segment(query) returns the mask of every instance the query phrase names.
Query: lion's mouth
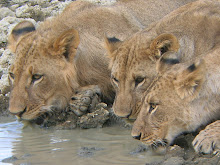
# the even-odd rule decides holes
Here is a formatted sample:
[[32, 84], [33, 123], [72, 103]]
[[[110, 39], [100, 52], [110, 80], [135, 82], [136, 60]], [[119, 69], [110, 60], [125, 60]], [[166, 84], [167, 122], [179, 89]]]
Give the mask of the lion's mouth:
[[28, 122], [32, 124], [30, 125], [37, 125], [41, 127], [47, 127], [56, 126], [58, 124], [65, 122], [72, 113], [68, 107], [66, 109], [62, 110], [58, 109], [54, 106], [50, 106], [50, 108], [45, 109], [45, 107], [40, 111], [42, 112], [37, 115], [39, 116], [37, 116], [31, 120], [26, 120], [22, 118], [20, 118], [20, 121], [27, 123]]
[[22, 115], [27, 112], [27, 107], [25, 107], [25, 109], [23, 111], [16, 114], [15, 115], [16, 117], [19, 121], [22, 120]]
[[52, 111], [48, 112], [44, 111], [43, 113], [42, 111], [39, 113], [31, 113], [28, 111], [27, 110], [27, 106], [23, 111], [18, 114], [16, 114], [16, 116], [17, 120], [23, 123], [25, 128], [26, 126], [35, 124], [38, 125], [43, 125], [46, 120], [47, 122], [47, 120], [51, 114]]
[[24, 124], [23, 128], [27, 128], [25, 127], [30, 126], [32, 127], [34, 124], [39, 125], [43, 125], [43, 124], [45, 121], [47, 114], [43, 114], [45, 115], [42, 115], [36, 118], [31, 120], [27, 120], [21, 117], [17, 116], [16, 116], [18, 121], [22, 122]]
[[21, 118], [23, 114], [27, 112], [27, 107], [25, 107], [25, 109], [19, 114], [17, 115]]

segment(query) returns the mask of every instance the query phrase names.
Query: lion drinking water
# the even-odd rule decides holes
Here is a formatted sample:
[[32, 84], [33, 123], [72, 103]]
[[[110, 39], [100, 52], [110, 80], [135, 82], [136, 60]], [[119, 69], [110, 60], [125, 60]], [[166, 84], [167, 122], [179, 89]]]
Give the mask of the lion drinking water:
[[[171, 144], [177, 136], [183, 133], [196, 131], [194, 130], [213, 121], [216, 121], [209, 125], [197, 135], [193, 142], [193, 146], [197, 152], [208, 153], [216, 152], [220, 150], [220, 124], [219, 120], [220, 114], [220, 73], [219, 75], [220, 67], [220, 44], [217, 47], [204, 54], [203, 58], [195, 62], [191, 65], [184, 63], [173, 65], [172, 67], [163, 60], [162, 56], [158, 63], [159, 72], [164, 74], [159, 74], [154, 80], [146, 92], [146, 96], [144, 97], [140, 112], [134, 124], [132, 131], [132, 136], [137, 139], [141, 140], [145, 144], [152, 147], [156, 150], [163, 148]], [[169, 66], [169, 70], [165, 69]]]
[[[131, 0], [118, 2], [111, 6], [100, 6], [88, 2], [80, 1], [73, 2], [58, 16], [40, 23], [38, 29], [31, 23], [27, 21], [19, 23], [12, 31], [9, 37], [9, 47], [14, 53], [16, 57], [14, 63], [11, 67], [9, 72], [9, 76], [12, 87], [9, 104], [9, 112], [24, 120], [33, 120], [46, 113], [56, 112], [65, 108], [68, 104], [71, 98], [80, 87], [91, 85], [98, 85], [101, 91], [93, 90], [103, 96], [108, 102], [112, 102], [114, 96], [114, 92], [110, 80], [109, 60], [106, 55], [106, 51], [103, 47], [104, 39], [104, 34], [111, 36], [115, 36], [121, 39], [125, 39], [133, 33], [139, 31], [146, 25], [154, 20], [149, 20], [146, 24], [142, 23], [148, 18], [147, 15], [152, 14], [152, 19], [159, 19], [156, 13], [160, 12], [161, 17], [174, 9], [186, 2], [170, 2], [170, 7], [163, 11], [160, 2], [157, 3], [158, 7], [154, 15], [152, 12], [148, 12], [147, 8], [151, 8], [145, 0]], [[145, 8], [146, 12], [142, 13]]]
[[202, 0], [190, 3], [170, 13], [160, 20], [144, 30], [133, 35], [124, 41], [116, 40], [113, 41], [106, 39], [106, 46], [111, 58], [110, 66], [111, 72], [111, 81], [116, 91], [116, 95], [113, 107], [115, 114], [121, 117], [125, 117], [131, 119], [135, 119], [139, 112], [142, 97], [145, 92], [157, 74], [156, 67], [156, 63], [161, 56], [166, 52], [173, 51], [177, 53], [177, 58], [175, 59], [169, 58], [165, 60], [172, 65], [179, 62], [185, 62], [200, 56], [204, 53], [214, 49], [220, 40], [220, 8], [219, 1], [205, 0]]

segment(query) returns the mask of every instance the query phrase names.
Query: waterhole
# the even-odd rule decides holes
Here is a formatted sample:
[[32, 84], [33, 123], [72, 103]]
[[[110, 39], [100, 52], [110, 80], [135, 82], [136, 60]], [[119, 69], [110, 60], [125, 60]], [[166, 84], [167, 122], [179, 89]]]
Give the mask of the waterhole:
[[130, 134], [130, 130], [116, 126], [106, 127], [104, 128], [88, 129], [61, 130], [40, 128], [28, 128], [22, 129], [23, 124], [11, 118], [0, 118], [0, 164], [30, 165], [34, 164], [41, 165], [45, 164], [60, 165], [132, 165], [140, 165], [157, 161], [163, 159], [159, 156], [154, 156], [144, 148], [140, 142], [133, 139]]

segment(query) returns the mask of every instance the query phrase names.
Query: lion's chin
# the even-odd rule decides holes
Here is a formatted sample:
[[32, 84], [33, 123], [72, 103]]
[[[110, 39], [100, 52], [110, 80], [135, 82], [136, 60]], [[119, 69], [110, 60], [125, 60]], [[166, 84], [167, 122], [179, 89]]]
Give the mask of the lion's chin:
[[41, 125], [44, 121], [45, 116], [44, 118], [43, 115], [38, 115], [36, 116], [30, 116], [32, 117], [28, 116], [29, 117], [23, 116], [25, 117], [21, 116], [23, 117], [16, 116], [17, 120], [23, 123], [24, 125], [33, 124]]
[[52, 114], [53, 112], [53, 110], [48, 110], [47, 108], [47, 110], [44, 108], [42, 108], [37, 111], [30, 113], [32, 112], [25, 112], [20, 116], [18, 116], [16, 115], [17, 120], [23, 123], [25, 127], [29, 125], [29, 124], [31, 125], [35, 124], [38, 125], [42, 125], [44, 123], [45, 119], [47, 119], [51, 112]]
[[[55, 105], [51, 105], [47, 106], [43, 106], [39, 109], [37, 111], [29, 112], [25, 112], [21, 115], [23, 116], [16, 116], [19, 122], [20, 120], [23, 124], [24, 122], [24, 127], [27, 127], [28, 125], [32, 126], [34, 125], [38, 125], [43, 127], [47, 127], [48, 123], [51, 125], [57, 121], [59, 121], [56, 116], [63, 112], [63, 109], [60, 109], [60, 107]], [[65, 115], [64, 116], [65, 118]]]
[[28, 115], [24, 114], [21, 116], [16, 115], [17, 120], [20, 121], [32, 121], [38, 118], [40, 115]]

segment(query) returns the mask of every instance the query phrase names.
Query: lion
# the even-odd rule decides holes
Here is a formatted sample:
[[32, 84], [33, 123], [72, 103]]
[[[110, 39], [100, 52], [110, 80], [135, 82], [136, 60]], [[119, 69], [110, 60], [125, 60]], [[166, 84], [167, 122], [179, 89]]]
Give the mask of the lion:
[[122, 42], [120, 39], [112, 41], [106, 37], [106, 49], [107, 49], [111, 60], [109, 67], [111, 70], [111, 81], [116, 91], [116, 95], [113, 106], [114, 112], [117, 116], [124, 118], [135, 119], [140, 111], [141, 99], [152, 81], [157, 74], [156, 67], [156, 63], [161, 56], [165, 53], [171, 51], [177, 52], [177, 59], [165, 59], [169, 62], [175, 64], [179, 62], [184, 62], [192, 60], [213, 48], [220, 40], [220, 28], [219, 30], [220, 22], [220, 4], [218, 1], [204, 0], [200, 0], [195, 2], [189, 3], [177, 9], [151, 25], [145, 29], [132, 35]]
[[[110, 61], [106, 54], [104, 47], [104, 34], [110, 36], [116, 36], [117, 38], [124, 39], [143, 28], [142, 16], [137, 12], [143, 11], [144, 5], [147, 13], [143, 16], [149, 15], [147, 8], [150, 8], [145, 0], [140, 0], [136, 1], [135, 10], [132, 6], [134, 0], [128, 0], [123, 2], [119, 2], [111, 6], [101, 6], [89, 2], [79, 1], [72, 2], [61, 14], [53, 18], [45, 20], [36, 28], [30, 21], [24, 21], [15, 26], [10, 35], [8, 48], [16, 55], [15, 60], [9, 71], [9, 77], [12, 87], [9, 103], [9, 111], [20, 119], [28, 121], [38, 119], [42, 114], [53, 113], [63, 110], [71, 102], [72, 103], [74, 94], [82, 87], [91, 86], [98, 86], [101, 92], [95, 89], [91, 91], [97, 91], [101, 94], [104, 101], [108, 103], [113, 102], [115, 92], [112, 86], [110, 79], [111, 72], [108, 67]], [[85, 108], [83, 108], [82, 113], [76, 112], [78, 114], [84, 114]], [[170, 9], [165, 9], [164, 16], [168, 11]], [[161, 12], [160, 8], [154, 13]], [[176, 3], [177, 8], [181, 3]], [[139, 11], [138, 7], [143, 9]]]
[[[190, 65], [187, 63], [179, 63], [171, 66], [162, 56], [157, 63], [158, 75], [151, 84], [145, 94], [147, 95], [143, 99], [140, 112], [132, 128], [132, 136], [136, 139], [140, 140], [145, 144], [152, 147], [156, 151], [164, 151], [166, 147], [173, 143], [174, 139], [179, 135], [183, 133], [194, 132], [199, 128], [208, 124], [211, 122], [216, 121], [209, 125], [197, 135], [193, 142], [193, 146], [197, 152], [208, 154], [215, 152], [220, 151], [220, 130], [219, 132], [220, 124], [220, 84], [219, 80], [220, 76], [219, 74], [220, 66], [220, 43], [218, 46], [206, 53], [200, 58]], [[169, 53], [164, 55], [173, 57], [177, 56], [176, 52]]]

